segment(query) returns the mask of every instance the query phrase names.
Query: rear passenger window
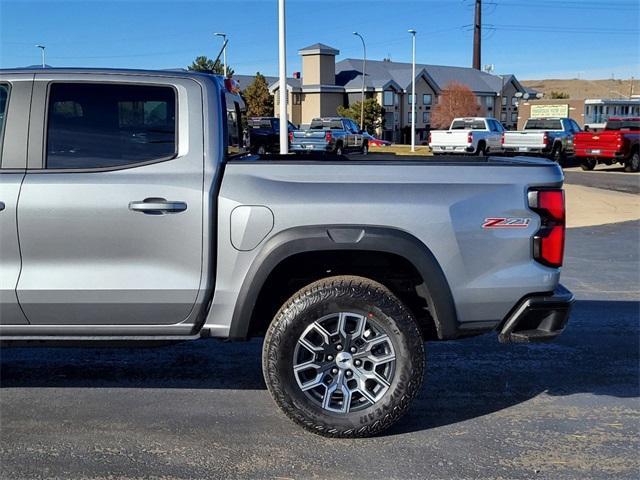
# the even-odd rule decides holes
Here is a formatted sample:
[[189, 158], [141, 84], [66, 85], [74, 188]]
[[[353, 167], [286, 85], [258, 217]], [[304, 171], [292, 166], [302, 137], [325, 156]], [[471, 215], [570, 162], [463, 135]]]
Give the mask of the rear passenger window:
[[4, 130], [5, 120], [8, 102], [9, 90], [9, 84], [0, 84], [0, 164], [2, 157], [2, 149], [4, 137]]
[[176, 94], [173, 88], [161, 86], [100, 84], [85, 83], [81, 84], [53, 83], [50, 88], [48, 112], [46, 164], [48, 169], [86, 169], [124, 166], [137, 163], [172, 158], [176, 153]]

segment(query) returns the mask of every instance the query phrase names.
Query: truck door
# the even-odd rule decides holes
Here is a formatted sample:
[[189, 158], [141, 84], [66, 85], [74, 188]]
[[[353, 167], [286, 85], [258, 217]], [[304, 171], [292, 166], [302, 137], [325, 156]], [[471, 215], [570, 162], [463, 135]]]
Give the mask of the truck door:
[[179, 323], [188, 318], [196, 300], [201, 279], [203, 226], [203, 125], [201, 88], [195, 81], [184, 78], [95, 74], [80, 82], [73, 76], [53, 72], [37, 74], [34, 86], [28, 169], [23, 183], [18, 214], [19, 235], [22, 254], [22, 270], [17, 288], [19, 302], [30, 323], [41, 325], [163, 325]]
[[28, 323], [19, 306], [16, 294], [16, 287], [20, 273], [21, 263], [16, 214], [21, 184], [25, 175], [29, 110], [30, 106], [33, 81], [33, 74], [4, 74], [0, 84], [0, 324], [5, 325], [24, 324]]

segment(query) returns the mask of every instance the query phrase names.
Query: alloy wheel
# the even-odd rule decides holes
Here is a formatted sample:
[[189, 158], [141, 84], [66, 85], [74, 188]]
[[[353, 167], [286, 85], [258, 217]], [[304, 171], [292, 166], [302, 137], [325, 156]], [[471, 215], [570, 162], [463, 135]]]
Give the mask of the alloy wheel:
[[396, 358], [395, 350], [390, 338], [381, 326], [374, 320], [373, 315], [348, 312], [331, 313], [314, 322], [306, 328], [298, 340], [294, 352], [294, 376], [299, 387], [312, 402], [326, 411], [346, 414], [367, 408], [377, 403], [389, 389], [394, 377]]

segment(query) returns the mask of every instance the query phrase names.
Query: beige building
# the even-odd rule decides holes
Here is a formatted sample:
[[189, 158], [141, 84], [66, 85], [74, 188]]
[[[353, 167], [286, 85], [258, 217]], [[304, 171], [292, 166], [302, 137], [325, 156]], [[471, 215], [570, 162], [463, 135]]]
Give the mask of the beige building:
[[[367, 98], [375, 98], [385, 110], [384, 127], [377, 134], [391, 141], [409, 143], [410, 137], [412, 83], [416, 82], [416, 119], [417, 141], [425, 140], [431, 125], [431, 112], [443, 89], [452, 82], [462, 83], [473, 91], [481, 108], [481, 115], [497, 118], [508, 128], [515, 128], [518, 120], [518, 106], [516, 92], [527, 92], [513, 75], [497, 76], [470, 68], [416, 64], [416, 78], [412, 79], [412, 64], [399, 62], [366, 60], [365, 94]], [[298, 51], [302, 58], [302, 78], [287, 80], [288, 110], [291, 121], [299, 125], [309, 124], [314, 117], [337, 115], [338, 106], [346, 106], [361, 99], [363, 61], [359, 59], [346, 59], [336, 63], [335, 58], [340, 53], [337, 49], [318, 43]], [[276, 80], [269, 88], [275, 98], [275, 114], [279, 112], [279, 84]]]

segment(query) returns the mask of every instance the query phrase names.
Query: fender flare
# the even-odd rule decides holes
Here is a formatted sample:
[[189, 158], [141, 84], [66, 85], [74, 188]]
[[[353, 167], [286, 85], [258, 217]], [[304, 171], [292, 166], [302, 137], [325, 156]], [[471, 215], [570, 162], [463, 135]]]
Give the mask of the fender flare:
[[436, 326], [438, 339], [458, 338], [459, 330], [455, 306], [449, 285], [441, 268], [435, 257], [426, 245], [414, 236], [406, 232], [395, 228], [359, 225], [319, 225], [311, 226], [297, 227], [281, 231], [267, 240], [250, 266], [237, 298], [230, 327], [229, 337], [233, 339], [242, 339], [247, 338], [253, 313], [258, 297], [270, 274], [281, 262], [292, 256], [300, 253], [342, 250], [367, 251], [374, 251], [394, 254], [404, 258], [414, 266], [423, 279], [423, 284], [418, 293], [425, 298]]

